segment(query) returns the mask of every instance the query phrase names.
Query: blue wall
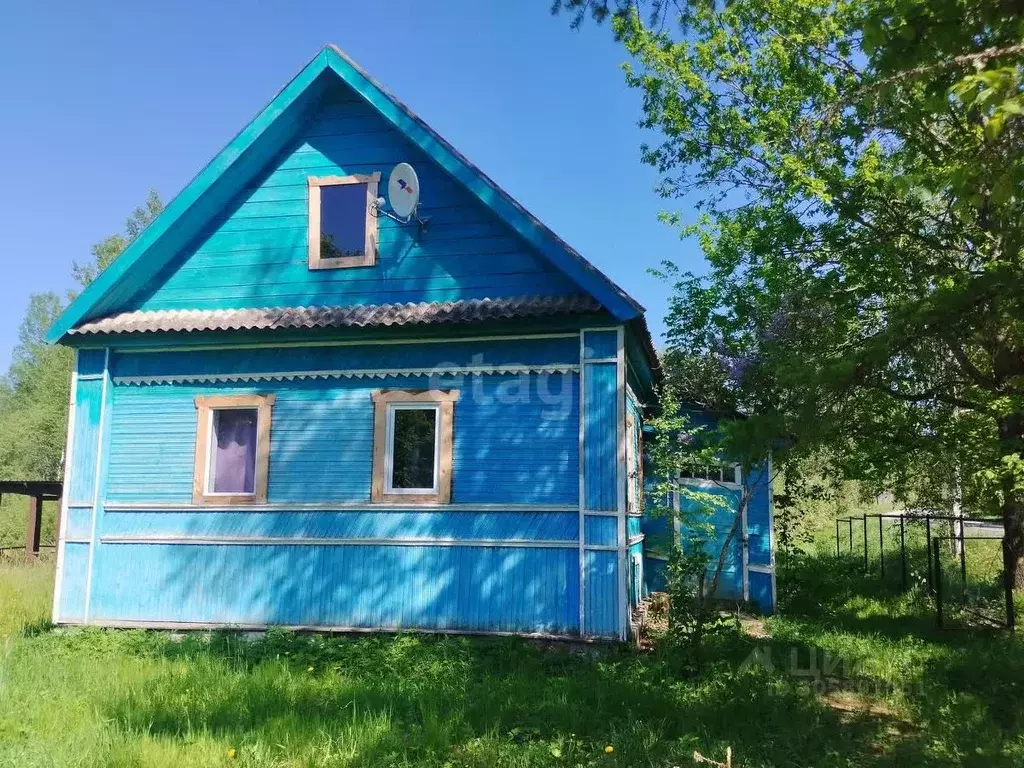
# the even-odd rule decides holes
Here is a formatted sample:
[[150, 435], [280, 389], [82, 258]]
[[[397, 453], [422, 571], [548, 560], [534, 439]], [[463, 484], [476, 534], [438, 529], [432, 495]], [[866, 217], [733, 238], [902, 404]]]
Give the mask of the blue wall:
[[622, 581], [625, 543], [623, 519], [626, 511], [620, 505], [624, 476], [619, 439], [624, 423], [624, 374], [615, 360], [618, 354], [619, 334], [614, 330], [593, 330], [583, 332], [583, 491], [582, 508], [585, 517], [586, 546], [614, 547], [614, 551], [592, 549], [584, 552], [584, 620], [587, 633], [598, 635], [617, 635], [625, 640], [626, 622], [626, 595]]
[[[763, 611], [771, 614], [775, 607], [772, 543], [769, 468], [767, 463], [755, 468], [744, 481], [753, 488], [747, 509], [748, 598]], [[740, 490], [706, 483], [689, 485], [697, 493], [708, 493], [724, 501], [722, 507], [680, 494], [679, 502], [683, 521], [688, 519], [713, 524], [713, 535], [707, 539], [706, 550], [712, 558], [709, 574], [717, 567], [717, 559], [737, 513]], [[665, 565], [671, 538], [671, 522], [663, 517], [645, 516], [642, 525], [645, 536], [645, 565], [647, 590], [656, 591], [667, 588]], [[741, 526], [736, 532], [727, 553], [719, 584], [719, 595], [724, 598], [743, 599], [743, 532]]]
[[[579, 634], [581, 614], [587, 636], [620, 637], [625, 608], [619, 605], [620, 552], [624, 554], [618, 508], [616, 363], [592, 363], [610, 383], [586, 400], [588, 415], [613, 433], [589, 432], [598, 449], [587, 453], [594, 478], [589, 486], [609, 508], [603, 516], [580, 514], [580, 337], [565, 338], [323, 346], [158, 352], [112, 351], [103, 410], [103, 373], [79, 381], [75, 436], [92, 450], [74, 453], [69, 486], [81, 484], [79, 504], [68, 510], [64, 550], [66, 578], [56, 612], [60, 622], [216, 624], [448, 629]], [[375, 507], [370, 504], [374, 389], [454, 387], [462, 392], [454, 412], [452, 507]], [[274, 392], [268, 503], [254, 510], [192, 506], [197, 394]], [[367, 376], [365, 372], [439, 366], [553, 366], [556, 372]], [[100, 503], [94, 518], [92, 504], [98, 475]]]
[[[196, 422], [195, 396], [215, 393], [272, 392], [277, 395], [273, 416], [268, 495], [269, 503], [317, 503], [369, 501], [372, 464], [373, 416], [372, 391], [382, 388], [426, 388], [427, 377], [360, 380], [269, 382], [250, 387], [170, 385], [114, 388], [108, 499], [117, 502], [191, 502]], [[465, 396], [455, 405], [452, 498], [453, 503], [502, 503], [576, 505], [578, 497], [578, 400], [575, 377], [566, 375], [566, 410], [539, 402], [536, 396], [523, 403], [500, 404], [496, 395], [501, 386], [519, 381], [517, 376], [482, 376], [470, 385], [478, 387], [484, 399]]]
[[[307, 119], [287, 149], [272, 160], [262, 174], [228, 205], [220, 216], [125, 308], [134, 309], [220, 308], [323, 305], [444, 300], [522, 295], [555, 295], [580, 292], [578, 288], [532, 248], [351, 90], [337, 82]], [[420, 215], [431, 218], [429, 226], [421, 235], [417, 227], [402, 226], [384, 217], [379, 218], [379, 261], [374, 267], [311, 271], [307, 267], [308, 228], [307, 176], [382, 173], [383, 192], [392, 167], [402, 161], [415, 165], [422, 186]]]

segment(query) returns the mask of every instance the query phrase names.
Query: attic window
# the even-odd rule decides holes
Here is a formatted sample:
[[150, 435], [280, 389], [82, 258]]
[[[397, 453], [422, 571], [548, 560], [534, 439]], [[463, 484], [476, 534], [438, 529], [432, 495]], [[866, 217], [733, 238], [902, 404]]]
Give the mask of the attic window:
[[310, 269], [326, 269], [373, 266], [377, 256], [377, 218], [373, 213], [372, 206], [377, 197], [380, 172], [367, 175], [308, 177], [309, 225], [308, 265]]

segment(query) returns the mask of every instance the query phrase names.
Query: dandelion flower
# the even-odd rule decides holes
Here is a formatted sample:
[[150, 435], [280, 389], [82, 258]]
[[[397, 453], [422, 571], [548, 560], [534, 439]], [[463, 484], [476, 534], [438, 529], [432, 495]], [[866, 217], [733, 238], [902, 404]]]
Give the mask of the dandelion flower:
[[605, 754], [612, 754], [614, 751], [614, 747], [611, 745], [606, 745], [604, 749]]
[[226, 750], [226, 755], [229, 760], [234, 760], [237, 755], [236, 749], [232, 747]]

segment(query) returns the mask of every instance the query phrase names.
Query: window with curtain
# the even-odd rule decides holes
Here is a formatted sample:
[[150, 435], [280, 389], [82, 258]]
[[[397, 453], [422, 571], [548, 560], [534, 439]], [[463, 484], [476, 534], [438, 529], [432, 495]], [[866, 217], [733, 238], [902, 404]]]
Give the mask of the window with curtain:
[[197, 418], [193, 502], [197, 504], [210, 504], [261, 503], [267, 500], [271, 427], [271, 412], [275, 395], [216, 395], [196, 397]]

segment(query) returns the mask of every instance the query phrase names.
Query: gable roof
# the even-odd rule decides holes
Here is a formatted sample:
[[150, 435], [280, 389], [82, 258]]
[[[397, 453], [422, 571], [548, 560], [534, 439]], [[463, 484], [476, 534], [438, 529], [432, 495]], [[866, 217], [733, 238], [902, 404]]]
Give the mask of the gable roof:
[[197, 204], [207, 201], [215, 207], [229, 198], [255, 171], [254, 154], [268, 155], [289, 140], [288, 122], [302, 112], [302, 102], [314, 99], [322, 77], [337, 77], [356, 92], [378, 112], [562, 272], [620, 321], [630, 321], [642, 315], [643, 307], [524, 208], [335, 46], [325, 46], [220, 153], [202, 170], [120, 256], [83, 291], [48, 330], [47, 341], [58, 341], [76, 326], [112, 310], [125, 293], [141, 288], [175, 257], [184, 243], [208, 218], [196, 213]]

